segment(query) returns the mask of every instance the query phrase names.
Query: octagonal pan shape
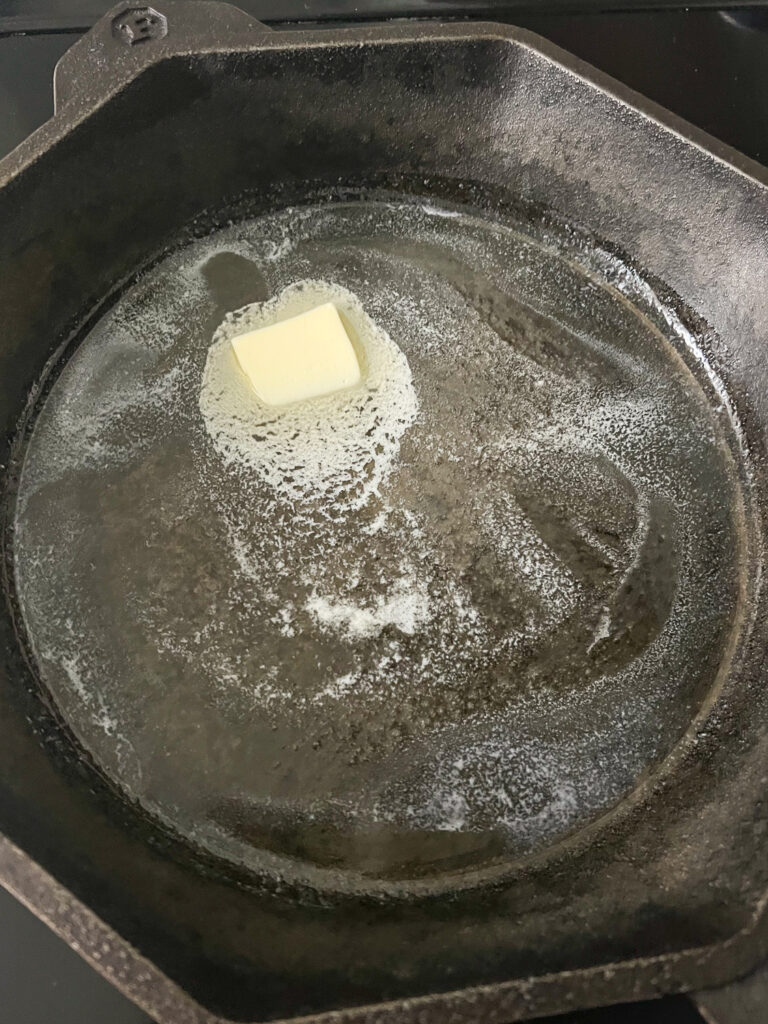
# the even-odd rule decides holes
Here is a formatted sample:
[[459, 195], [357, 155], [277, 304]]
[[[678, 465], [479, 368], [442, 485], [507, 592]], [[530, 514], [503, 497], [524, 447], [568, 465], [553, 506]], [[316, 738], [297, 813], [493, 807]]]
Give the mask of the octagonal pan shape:
[[[768, 776], [763, 569], [765, 429], [768, 418], [768, 178], [765, 171], [525, 31], [496, 25], [395, 25], [273, 33], [226, 4], [168, 2], [149, 16], [118, 7], [71, 49], [56, 71], [56, 116], [0, 164], [0, 410], [4, 466], [6, 601], [0, 679], [0, 869], [5, 883], [160, 1020], [505, 1021], [723, 982], [753, 967], [766, 951], [765, 780]], [[77, 742], [29, 656], [14, 589], [13, 510], [21, 455], [47, 370], [60, 364], [124, 283], [181, 237], [201, 236], [241, 210], [265, 209], [348, 187], [413, 190], [459, 203], [463, 193], [536, 213], [587, 234], [652, 280], [689, 340], [691, 361], [723, 402], [739, 443], [743, 560], [736, 621], [715, 680], [671, 750], [612, 808], [557, 842], [448, 886], [413, 885], [405, 892], [317, 891], [272, 883], [198, 850], [125, 797]]]

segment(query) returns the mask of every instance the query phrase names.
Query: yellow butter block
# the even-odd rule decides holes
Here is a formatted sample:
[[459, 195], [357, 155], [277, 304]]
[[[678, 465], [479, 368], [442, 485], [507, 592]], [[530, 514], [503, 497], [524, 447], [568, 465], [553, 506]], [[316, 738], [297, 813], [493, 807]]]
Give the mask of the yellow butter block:
[[322, 396], [354, 386], [361, 380], [360, 364], [354, 347], [335, 305], [330, 301], [300, 315], [233, 338], [231, 343], [240, 366], [260, 399], [267, 404], [275, 406], [284, 405]]

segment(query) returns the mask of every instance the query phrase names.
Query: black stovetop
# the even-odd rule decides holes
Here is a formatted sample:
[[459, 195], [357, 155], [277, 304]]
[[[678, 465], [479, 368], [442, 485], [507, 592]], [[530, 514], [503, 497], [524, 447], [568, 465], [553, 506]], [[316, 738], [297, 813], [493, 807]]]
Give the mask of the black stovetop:
[[[675, 9], [675, 0], [655, 0], [656, 11], [626, 10], [601, 13], [579, 13], [573, 5], [589, 6], [588, 0], [555, 0], [557, 5], [529, 0], [463, 2], [456, 0], [234, 0], [257, 17], [272, 24], [330, 18], [346, 21], [389, 16], [483, 17], [512, 22], [538, 32], [751, 157], [768, 165], [768, 5], [727, 9]], [[0, 1024], [139, 1024], [150, 1019], [121, 996], [33, 916], [0, 889]], [[112, 4], [111, 0], [0, 0], [0, 158], [52, 114], [51, 75], [56, 61], [85, 29]], [[704, 1019], [681, 997], [556, 1018], [562, 1024], [692, 1024]], [[628, 8], [633, 0], [606, 0], [611, 7]]]

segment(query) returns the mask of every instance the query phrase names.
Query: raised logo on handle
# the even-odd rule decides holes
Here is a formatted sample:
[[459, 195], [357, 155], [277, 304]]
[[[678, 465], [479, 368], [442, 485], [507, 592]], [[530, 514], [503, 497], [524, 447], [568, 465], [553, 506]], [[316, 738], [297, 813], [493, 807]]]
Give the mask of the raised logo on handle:
[[113, 35], [127, 45], [134, 45], [166, 37], [168, 30], [168, 23], [166, 17], [151, 7], [138, 7], [125, 10], [114, 19], [112, 25]]

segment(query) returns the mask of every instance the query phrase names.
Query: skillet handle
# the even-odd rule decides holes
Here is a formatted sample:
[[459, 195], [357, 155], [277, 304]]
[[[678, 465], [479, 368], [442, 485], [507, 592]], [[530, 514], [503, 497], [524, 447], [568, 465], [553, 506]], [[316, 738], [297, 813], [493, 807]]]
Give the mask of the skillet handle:
[[54, 111], [83, 112], [95, 108], [108, 97], [118, 92], [142, 70], [171, 56], [182, 56], [187, 52], [217, 52], [272, 30], [230, 3], [211, 0], [159, 0], [156, 7], [123, 1], [105, 15], [61, 57], [54, 71]]

